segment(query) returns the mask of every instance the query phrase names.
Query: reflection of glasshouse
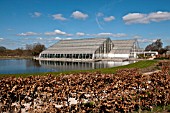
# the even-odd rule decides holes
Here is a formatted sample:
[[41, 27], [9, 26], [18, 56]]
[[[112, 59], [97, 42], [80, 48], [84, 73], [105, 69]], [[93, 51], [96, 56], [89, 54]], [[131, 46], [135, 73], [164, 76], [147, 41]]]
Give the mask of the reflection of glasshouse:
[[87, 38], [85, 39], [81, 39], [61, 40], [47, 49], [40, 53], [40, 58], [64, 58], [83, 59], [91, 59], [104, 58], [111, 57], [109, 58], [116, 57], [125, 57], [129, 58], [131, 56], [131, 52], [135, 52], [133, 51], [137, 46], [133, 44], [136, 44], [136, 40], [129, 40], [117, 41], [113, 41], [109, 38]]

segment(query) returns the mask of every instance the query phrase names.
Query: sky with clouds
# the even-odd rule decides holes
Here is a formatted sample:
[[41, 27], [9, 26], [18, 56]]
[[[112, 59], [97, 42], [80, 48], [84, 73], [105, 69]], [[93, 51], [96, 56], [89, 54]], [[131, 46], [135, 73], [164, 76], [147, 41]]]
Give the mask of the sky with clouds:
[[143, 48], [157, 39], [161, 39], [164, 45], [162, 46], [170, 45], [170, 0], [0, 0], [0, 45], [10, 49], [24, 48], [26, 44], [40, 43], [48, 47], [55, 43], [59, 40], [66, 39], [77, 39], [84, 38], [105, 37], [109, 37], [113, 40], [138, 39], [140, 46]]

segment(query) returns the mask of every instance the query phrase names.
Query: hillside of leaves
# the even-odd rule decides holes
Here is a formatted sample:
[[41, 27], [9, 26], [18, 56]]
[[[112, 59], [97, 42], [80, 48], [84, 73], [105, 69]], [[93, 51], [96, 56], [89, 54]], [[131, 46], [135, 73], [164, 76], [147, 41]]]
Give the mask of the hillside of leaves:
[[44, 76], [40, 76], [18, 77], [0, 77], [0, 112], [37, 112], [55, 112], [62, 113], [69, 112], [76, 113], [76, 112], [80, 113], [91, 112], [96, 113], [101, 112], [105, 113], [122, 112], [148, 111], [153, 111], [154, 107], [160, 106], [164, 108], [170, 104], [170, 76], [168, 71], [170, 70], [170, 62], [160, 62], [161, 71], [153, 73], [148, 74], [144, 74], [140, 73], [138, 69], [129, 69], [117, 70], [116, 74], [102, 74], [97, 72], [95, 73], [83, 73], [64, 75], [58, 77], [51, 75]]

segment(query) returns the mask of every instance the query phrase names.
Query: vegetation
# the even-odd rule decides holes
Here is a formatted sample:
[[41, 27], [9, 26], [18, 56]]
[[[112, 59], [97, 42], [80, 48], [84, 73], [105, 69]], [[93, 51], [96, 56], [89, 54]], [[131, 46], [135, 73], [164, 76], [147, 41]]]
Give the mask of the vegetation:
[[1, 46], [0, 49], [0, 58], [16, 57], [20, 58], [18, 57], [27, 57], [38, 56], [40, 52], [42, 52], [45, 48], [45, 46], [39, 43], [35, 43], [35, 44], [26, 45], [26, 48], [25, 49], [21, 48], [16, 49], [14, 50], [6, 49], [5, 47]]
[[148, 51], [157, 51], [160, 55], [165, 54], [166, 54], [166, 52], [170, 50], [170, 46], [165, 46], [167, 47], [163, 48], [163, 44], [161, 40], [162, 39], [157, 39], [156, 41], [151, 44], [150, 44], [147, 46], [146, 46], [145, 50]]
[[161, 39], [157, 39], [156, 41], [151, 44], [150, 44], [144, 49], [147, 51], [157, 51], [161, 49], [163, 44], [161, 41]]
[[[122, 112], [120, 113], [131, 112], [162, 112], [160, 111], [169, 112], [170, 96], [170, 76], [168, 72], [170, 69], [170, 62], [163, 61], [158, 64], [161, 66], [161, 71], [148, 74], [142, 74], [139, 70], [135, 68], [131, 69], [125, 69], [117, 70], [115, 74], [103, 74], [98, 72], [92, 73], [87, 72], [83, 73], [78, 73], [60, 76], [58, 77], [49, 74], [46, 76], [32, 76], [23, 78], [23, 77], [15, 78], [17, 77], [0, 77], [0, 105], [0, 112], [21, 112], [19, 111], [28, 112], [88, 112], [92, 112], [96, 113], [101, 112], [106, 113]], [[140, 66], [140, 68], [144, 68], [146, 66]]]
[[170, 55], [158, 55], [158, 57], [157, 55], [155, 59], [158, 60], [169, 60], [170, 59]]
[[170, 51], [170, 45], [169, 45], [164, 48], [169, 51]]

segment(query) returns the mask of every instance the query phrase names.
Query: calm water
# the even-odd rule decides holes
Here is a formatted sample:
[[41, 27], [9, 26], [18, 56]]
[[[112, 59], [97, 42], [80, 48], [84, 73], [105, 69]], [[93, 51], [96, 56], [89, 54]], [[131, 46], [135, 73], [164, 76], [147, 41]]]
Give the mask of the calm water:
[[133, 62], [126, 61], [124, 62], [103, 61], [103, 62], [84, 62], [68, 62], [50, 61], [36, 61], [28, 59], [9, 59], [5, 60], [0, 60], [0, 74], [10, 74], [25, 73], [29, 73], [46, 72], [59, 72], [73, 70], [86, 70], [100, 68], [114, 67], [117, 66], [126, 65]]

